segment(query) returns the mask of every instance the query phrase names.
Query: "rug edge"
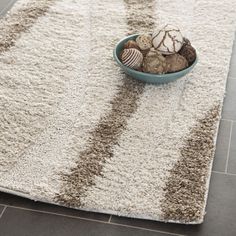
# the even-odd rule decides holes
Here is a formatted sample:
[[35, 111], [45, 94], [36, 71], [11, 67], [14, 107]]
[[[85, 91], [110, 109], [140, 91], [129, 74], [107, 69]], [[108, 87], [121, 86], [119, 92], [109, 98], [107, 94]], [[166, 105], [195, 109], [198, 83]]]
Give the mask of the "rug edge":
[[[41, 199], [34, 197], [29, 194], [17, 191], [11, 190], [7, 188], [3, 187], [0, 186], [0, 192], [7, 193], [5, 194], [10, 194], [37, 202], [48, 204], [65, 208], [73, 210], [73, 209], [78, 210], [89, 212], [104, 214], [112, 215], [116, 216], [129, 218], [134, 219], [148, 220], [153, 221], [165, 223], [174, 223], [178, 224], [195, 225], [203, 223], [203, 219], [199, 221], [187, 222], [189, 223], [178, 221], [169, 220], [165, 221], [160, 219], [155, 219], [151, 217], [147, 216], [137, 215], [133, 215], [119, 214], [119, 212], [117, 211], [107, 210], [103, 210], [99, 211], [95, 209], [85, 208], [72, 208], [55, 203], [57, 202], [52, 202], [45, 199]], [[10, 205], [8, 206], [11, 207], [19, 207], [21, 206]], [[53, 212], [48, 211], [47, 213], [49, 214], [53, 213], [54, 214], [58, 214]], [[9, 204], [0, 204], [1, 205], [7, 205]], [[30, 210], [32, 209], [30, 208], [26, 208]]]

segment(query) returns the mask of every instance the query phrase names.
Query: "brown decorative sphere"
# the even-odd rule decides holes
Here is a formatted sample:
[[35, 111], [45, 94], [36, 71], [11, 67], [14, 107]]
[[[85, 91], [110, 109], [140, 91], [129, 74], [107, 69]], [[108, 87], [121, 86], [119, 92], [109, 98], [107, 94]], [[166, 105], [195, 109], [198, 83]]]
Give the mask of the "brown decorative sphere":
[[184, 44], [179, 52], [179, 54], [186, 58], [186, 60], [187, 60], [189, 64], [191, 64], [195, 61], [196, 57], [196, 50], [189, 44], [185, 44], [185, 46]]
[[188, 63], [186, 59], [182, 55], [178, 54], [171, 54], [173, 55], [166, 56], [167, 70], [167, 72], [171, 73], [172, 72], [176, 72], [184, 69], [188, 67]]
[[158, 51], [153, 48], [151, 48], [149, 52], [147, 54], [144, 59], [143, 66], [143, 71], [147, 73], [162, 74], [166, 73], [167, 71], [166, 66], [167, 66], [165, 57], [162, 56]]
[[186, 45], [191, 45], [190, 40], [185, 37], [183, 37], [183, 46]]
[[146, 56], [150, 50], [151, 49], [146, 49], [148, 50], [140, 50], [144, 57], [146, 57]]
[[140, 49], [136, 41], [132, 40], [127, 41], [124, 45], [124, 49], [136, 48], [136, 49], [140, 50]]

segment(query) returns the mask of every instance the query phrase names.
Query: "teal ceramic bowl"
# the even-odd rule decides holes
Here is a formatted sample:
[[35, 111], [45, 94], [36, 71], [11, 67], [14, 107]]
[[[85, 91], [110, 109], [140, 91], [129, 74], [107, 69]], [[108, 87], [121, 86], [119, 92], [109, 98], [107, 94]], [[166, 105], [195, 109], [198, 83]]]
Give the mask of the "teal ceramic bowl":
[[185, 69], [177, 72], [164, 74], [158, 75], [160, 74], [155, 74], [140, 72], [132, 69], [126, 66], [120, 61], [119, 56], [121, 52], [123, 49], [124, 44], [129, 40], [135, 40], [138, 35], [139, 34], [134, 34], [136, 35], [131, 35], [125, 38], [118, 42], [114, 50], [113, 54], [114, 58], [118, 64], [124, 71], [127, 74], [134, 78], [148, 83], [159, 84], [167, 83], [172, 82], [184, 76], [190, 72], [194, 67], [197, 63], [198, 59], [197, 57], [196, 59], [192, 65]]

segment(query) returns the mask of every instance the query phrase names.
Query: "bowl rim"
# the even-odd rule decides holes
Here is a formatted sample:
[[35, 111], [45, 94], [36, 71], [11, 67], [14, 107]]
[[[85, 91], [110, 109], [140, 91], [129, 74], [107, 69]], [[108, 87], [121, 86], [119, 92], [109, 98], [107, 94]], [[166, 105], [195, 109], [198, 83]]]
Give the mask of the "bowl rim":
[[113, 51], [113, 55], [118, 64], [124, 69], [129, 70], [139, 75], [143, 75], [152, 77], [154, 76], [158, 78], [162, 78], [166, 76], [177, 75], [181, 75], [185, 72], [189, 71], [190, 70], [197, 64], [198, 60], [198, 54], [196, 49], [195, 47], [196, 53], [196, 58], [192, 65], [182, 70], [175, 72], [173, 72], [165, 74], [161, 74], [149, 73], [138, 71], [124, 65], [120, 60], [116, 52], [117, 51], [117, 47], [124, 41], [131, 38], [138, 36], [140, 34], [133, 34], [126, 37], [125, 37], [118, 42], [115, 47]]

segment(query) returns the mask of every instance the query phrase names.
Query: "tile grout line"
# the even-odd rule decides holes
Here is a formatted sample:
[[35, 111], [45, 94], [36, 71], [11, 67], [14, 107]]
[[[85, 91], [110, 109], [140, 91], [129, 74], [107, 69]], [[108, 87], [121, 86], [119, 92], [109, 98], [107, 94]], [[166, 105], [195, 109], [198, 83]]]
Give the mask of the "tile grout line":
[[229, 119], [221, 118], [222, 121], [235, 122], [236, 122], [236, 120]]
[[99, 220], [82, 217], [69, 215], [66, 215], [58, 213], [44, 211], [32, 209], [22, 207], [7, 205], [5, 205], [5, 210], [8, 206], [8, 208], [18, 209], [22, 210], [35, 212], [52, 215], [60, 216], [68, 218], [80, 219], [82, 220], [89, 221], [106, 224], [114, 225], [124, 227], [133, 228], [148, 231], [152, 232], [163, 233], [167, 235], [180, 236], [185, 236], [182, 234], [177, 234], [165, 231], [155, 230], [150, 229], [136, 226], [120, 224], [118, 223], [110, 222]]
[[225, 169], [225, 173], [227, 173], [228, 169], [229, 155], [230, 153], [231, 141], [233, 126], [233, 121], [231, 121], [230, 127], [229, 142], [228, 146], [227, 155]]
[[4, 206], [4, 207], [0, 215], [0, 220], [1, 218], [2, 217], [4, 213], [7, 208], [7, 206]]
[[223, 175], [236, 176], [236, 174], [232, 173], [227, 173], [229, 172], [225, 173], [227, 172], [216, 171], [212, 171], [212, 173], [220, 174]]
[[143, 229], [148, 231], [155, 232], [164, 233], [162, 234], [177, 236], [185, 236], [182, 234], [178, 234], [165, 231], [158, 230], [154, 230], [146, 228], [135, 226], [122, 224], [113, 222], [112, 222], [108, 224], [119, 226], [131, 228], [138, 229], [142, 229], [143, 231]]
[[109, 223], [111, 223], [112, 215], [110, 215], [108, 222]]
[[64, 217], [77, 219], [88, 220], [101, 223], [107, 223], [107, 221], [92, 219], [84, 217], [69, 215], [67, 215], [59, 213], [46, 211], [33, 209], [17, 206], [11, 205], [10, 205], [6, 205], [6, 207], [16, 209], [35, 212], [46, 214], [59, 216], [63, 216]]

